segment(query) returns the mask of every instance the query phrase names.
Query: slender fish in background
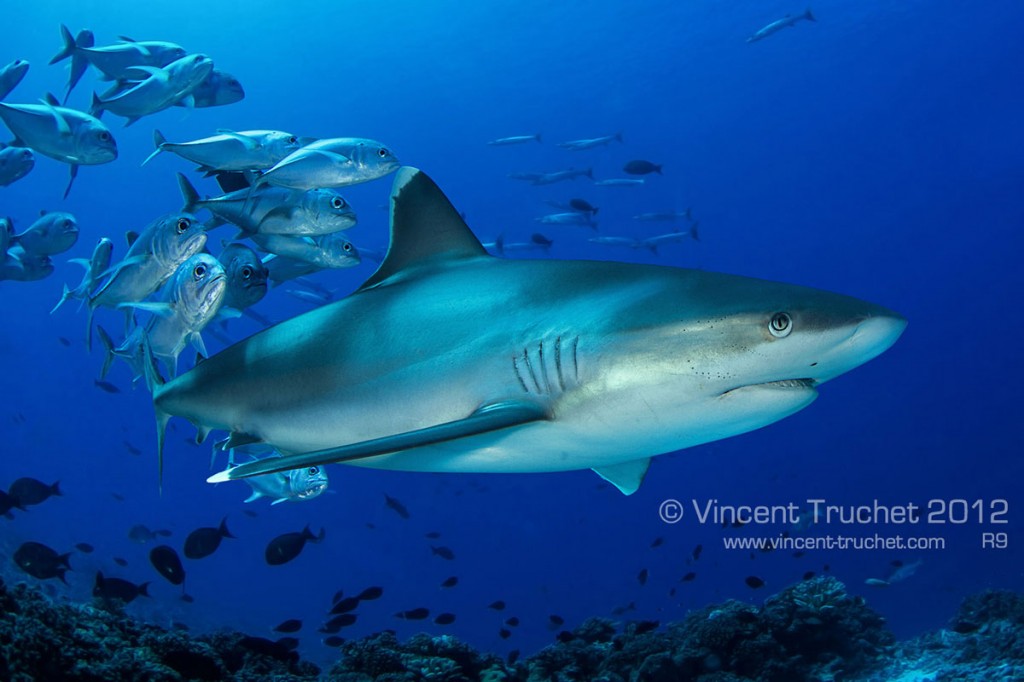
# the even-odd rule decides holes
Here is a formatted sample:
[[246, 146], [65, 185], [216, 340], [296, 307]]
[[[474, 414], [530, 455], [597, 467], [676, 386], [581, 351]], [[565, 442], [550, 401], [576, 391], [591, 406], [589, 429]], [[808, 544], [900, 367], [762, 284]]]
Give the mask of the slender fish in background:
[[748, 43], [756, 42], [788, 27], [792, 27], [801, 20], [816, 22], [816, 19], [809, 8], [804, 13], [795, 16], [789, 15], [770, 23], [757, 31], [745, 41]]
[[583, 139], [557, 143], [557, 146], [572, 151], [584, 150], [607, 145], [613, 141], [623, 142], [622, 133], [620, 132], [613, 135], [604, 136], [590, 139]]
[[490, 146], [506, 146], [525, 143], [534, 141], [540, 143], [541, 141], [541, 136], [539, 133], [532, 135], [511, 136], [488, 141], [486, 144]]

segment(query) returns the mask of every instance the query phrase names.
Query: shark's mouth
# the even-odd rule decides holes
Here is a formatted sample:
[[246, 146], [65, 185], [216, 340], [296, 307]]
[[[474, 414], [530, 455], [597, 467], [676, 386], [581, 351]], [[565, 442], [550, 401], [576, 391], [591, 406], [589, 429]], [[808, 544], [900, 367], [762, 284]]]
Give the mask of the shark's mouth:
[[754, 388], [762, 388], [782, 390], [813, 390], [816, 386], [818, 382], [814, 379], [808, 378], [800, 378], [796, 379], [787, 379], [761, 383], [742, 385], [726, 391], [721, 395], [725, 396], [737, 391]]

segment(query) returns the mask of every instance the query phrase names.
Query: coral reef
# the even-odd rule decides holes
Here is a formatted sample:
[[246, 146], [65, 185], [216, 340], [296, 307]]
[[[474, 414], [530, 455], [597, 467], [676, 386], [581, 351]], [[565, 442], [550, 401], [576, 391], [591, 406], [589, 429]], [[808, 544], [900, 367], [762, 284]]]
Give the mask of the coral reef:
[[102, 609], [87, 605], [56, 604], [37, 591], [22, 584], [9, 588], [0, 581], [0, 679], [21, 682], [44, 680], [99, 682], [114, 680], [145, 680], [153, 682], [177, 682], [185, 680], [266, 680], [270, 679], [319, 680], [319, 668], [299, 660], [297, 654], [274, 642], [236, 633], [191, 637], [176, 629], [170, 630], [136, 621], [113, 609]]
[[[346, 643], [326, 679], [338, 682], [741, 682], [861, 681], [936, 682], [1024, 679], [1024, 596], [1009, 592], [987, 592], [967, 598], [948, 628], [897, 644], [879, 616], [858, 597], [848, 595], [842, 583], [828, 576], [800, 582], [767, 599], [760, 608], [732, 601], [698, 610], [663, 628], [656, 621], [630, 621], [623, 625], [596, 617], [556, 636], [556, 643], [523, 660], [506, 662], [494, 654], [480, 652], [452, 637], [421, 634], [401, 643], [390, 630]], [[0, 581], [0, 679], [21, 682], [40, 680], [92, 681], [130, 679], [165, 682], [189, 680], [324, 680], [318, 667], [298, 659], [293, 642], [273, 641], [232, 632], [193, 637], [176, 628], [168, 629], [130, 619], [116, 609], [56, 602], [22, 583], [9, 589]]]

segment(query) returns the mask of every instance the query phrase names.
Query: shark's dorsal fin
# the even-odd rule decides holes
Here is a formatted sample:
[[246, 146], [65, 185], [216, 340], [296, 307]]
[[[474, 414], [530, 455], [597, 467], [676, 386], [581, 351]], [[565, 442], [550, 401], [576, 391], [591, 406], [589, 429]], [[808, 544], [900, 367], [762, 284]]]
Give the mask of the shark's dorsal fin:
[[397, 171], [391, 195], [390, 245], [386, 257], [376, 272], [360, 287], [360, 291], [370, 288], [407, 269], [431, 263], [485, 256], [487, 252], [437, 185], [423, 171], [410, 167], [403, 167]]

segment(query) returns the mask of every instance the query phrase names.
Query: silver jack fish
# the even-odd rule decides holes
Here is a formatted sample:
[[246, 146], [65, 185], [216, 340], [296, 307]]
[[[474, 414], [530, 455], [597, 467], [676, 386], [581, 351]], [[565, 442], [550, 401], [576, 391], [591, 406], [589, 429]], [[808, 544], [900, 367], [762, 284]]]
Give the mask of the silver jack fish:
[[760, 29], [747, 39], [746, 42], [750, 43], [758, 41], [786, 28], [791, 27], [802, 20], [811, 21], [813, 22], [817, 20], [809, 8], [804, 13], [795, 16], [789, 15], [772, 22]]
[[355, 246], [338, 232], [314, 237], [303, 237], [272, 234], [253, 234], [248, 237], [265, 251], [284, 257], [298, 259], [320, 268], [340, 269], [357, 266], [360, 262], [360, 256]]
[[55, 99], [49, 97], [38, 105], [0, 103], [0, 117], [13, 134], [16, 146], [29, 147], [36, 152], [70, 165], [70, 179], [64, 194], [66, 199], [77, 174], [79, 165], [96, 165], [111, 162], [117, 158], [117, 148], [115, 140], [107, 127], [95, 117], [76, 110], [58, 106]]
[[34, 168], [35, 158], [31, 149], [23, 147], [10, 146], [0, 143], [0, 186], [7, 186], [24, 177]]
[[547, 472], [591, 468], [627, 494], [637, 490], [653, 456], [740, 434], [771, 424], [811, 404], [822, 384], [877, 356], [896, 341], [907, 322], [893, 311], [857, 299], [803, 287], [702, 271], [623, 263], [547, 260], [507, 260], [489, 257], [444, 195], [424, 173], [407, 167], [397, 174], [392, 195], [390, 250], [380, 268], [352, 295], [274, 326], [232, 346], [165, 384], [149, 372], [160, 435], [172, 414], [187, 418], [204, 433], [214, 428], [232, 432], [231, 441], [262, 442], [284, 453], [282, 458], [244, 464], [210, 477], [211, 483], [335, 462], [385, 469], [458, 472]]
[[153, 114], [173, 106], [178, 101], [191, 101], [191, 94], [213, 69], [213, 61], [204, 54], [192, 54], [177, 60], [163, 68], [144, 66], [133, 67], [133, 71], [149, 77], [123, 90], [119, 85], [101, 97], [94, 93], [90, 113], [95, 116], [101, 115], [105, 110], [127, 119], [125, 126], [129, 126], [144, 116]]
[[317, 141], [291, 154], [258, 178], [254, 187], [267, 183], [277, 186], [304, 190], [318, 188], [341, 187], [365, 182], [385, 176], [400, 167], [399, 161], [387, 147], [373, 140], [357, 138], [330, 138]]
[[52, 310], [51, 314], [55, 312], [70, 298], [74, 298], [84, 301], [99, 281], [101, 276], [108, 270], [112, 256], [113, 244], [111, 239], [103, 237], [98, 242], [90, 259], [70, 259], [69, 262], [83, 266], [86, 271], [79, 285], [73, 289], [69, 289], [66, 283], [64, 284], [62, 296]]
[[310, 138], [300, 138], [287, 132], [270, 130], [251, 130], [236, 132], [222, 129], [217, 135], [192, 141], [179, 143], [168, 142], [158, 129], [154, 134], [155, 151], [144, 161], [143, 166], [161, 152], [170, 152], [198, 165], [201, 171], [243, 171], [268, 169], [304, 145], [314, 141]]

